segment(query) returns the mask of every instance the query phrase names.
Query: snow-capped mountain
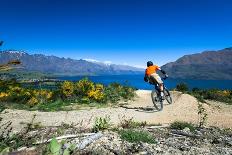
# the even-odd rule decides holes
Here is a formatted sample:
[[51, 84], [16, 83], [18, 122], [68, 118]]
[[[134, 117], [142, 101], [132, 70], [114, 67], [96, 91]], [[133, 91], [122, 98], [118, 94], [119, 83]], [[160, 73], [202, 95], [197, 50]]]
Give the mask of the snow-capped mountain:
[[16, 59], [21, 61], [24, 69], [30, 71], [39, 71], [45, 73], [52, 73], [70, 75], [88, 75], [117, 74], [135, 74], [142, 73], [143, 69], [138, 68], [129, 66], [112, 64], [109, 62], [103, 62], [80, 59], [81, 60], [76, 60], [68, 58], [62, 58], [54, 56], [48, 56], [41, 54], [29, 54], [23, 51], [12, 50], [9, 50], [5, 51], [1, 51], [0, 54], [0, 63], [6, 63], [10, 60], [12, 60]]

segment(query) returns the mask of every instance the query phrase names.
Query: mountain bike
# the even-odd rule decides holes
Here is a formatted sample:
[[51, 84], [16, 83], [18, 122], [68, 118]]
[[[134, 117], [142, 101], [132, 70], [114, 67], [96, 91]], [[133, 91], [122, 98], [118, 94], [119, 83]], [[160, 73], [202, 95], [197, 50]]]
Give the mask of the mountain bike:
[[[162, 100], [161, 93], [161, 92], [158, 84], [152, 84], [156, 87], [152, 90], [151, 95], [152, 101], [155, 107], [158, 111], [162, 111], [163, 109], [163, 104], [165, 99], [169, 104], [172, 104], [172, 99], [171, 95], [169, 91], [166, 87], [164, 83], [163, 84], [163, 89], [164, 89], [163, 91], [164, 95]], [[163, 81], [167, 79], [168, 78], [162, 78]]]

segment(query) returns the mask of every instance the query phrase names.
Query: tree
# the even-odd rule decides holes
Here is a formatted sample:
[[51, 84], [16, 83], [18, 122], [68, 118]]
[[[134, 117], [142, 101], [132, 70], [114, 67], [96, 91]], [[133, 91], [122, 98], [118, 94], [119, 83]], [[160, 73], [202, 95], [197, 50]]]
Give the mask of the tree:
[[[0, 64], [0, 71], [8, 70], [13, 69], [15, 65], [18, 65], [22, 63], [18, 60], [9, 60], [11, 61], [7, 61], [9, 62], [5, 64]], [[0, 41], [0, 46], [2, 46], [4, 42], [5, 41]]]
[[183, 92], [183, 93], [188, 91], [188, 85], [185, 83], [179, 83], [178, 85], [177, 83], [176, 90], [182, 92]]
[[5, 41], [0, 41], [0, 46], [2, 46], [4, 42]]
[[0, 71], [9, 70], [13, 69], [15, 65], [18, 65], [22, 63], [18, 60], [12, 60], [7, 63], [5, 64], [0, 64]]

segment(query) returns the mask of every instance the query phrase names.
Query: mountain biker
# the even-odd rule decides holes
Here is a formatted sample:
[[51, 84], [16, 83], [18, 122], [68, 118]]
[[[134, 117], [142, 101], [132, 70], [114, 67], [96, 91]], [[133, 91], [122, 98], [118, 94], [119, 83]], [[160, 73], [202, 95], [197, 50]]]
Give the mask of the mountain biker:
[[144, 81], [147, 82], [149, 82], [151, 84], [158, 84], [161, 92], [161, 94], [160, 94], [163, 100], [163, 82], [160, 77], [160, 76], [155, 72], [159, 70], [160, 71], [165, 75], [165, 78], [169, 77], [168, 76], [165, 71], [160, 68], [159, 66], [155, 65], [154, 66], [152, 61], [148, 61], [147, 63], [147, 67], [145, 71]]

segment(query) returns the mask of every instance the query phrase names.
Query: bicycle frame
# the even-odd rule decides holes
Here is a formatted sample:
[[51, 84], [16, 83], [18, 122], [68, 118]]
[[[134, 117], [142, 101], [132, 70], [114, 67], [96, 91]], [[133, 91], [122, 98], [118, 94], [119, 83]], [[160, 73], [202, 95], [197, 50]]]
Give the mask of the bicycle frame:
[[[153, 85], [156, 87], [154, 88], [159, 92], [161, 92], [160, 88], [158, 83]], [[167, 89], [167, 88], [164, 83], [164, 82], [163, 83], [163, 89]], [[162, 82], [163, 80], [164, 81], [168, 78], [162, 78]]]

